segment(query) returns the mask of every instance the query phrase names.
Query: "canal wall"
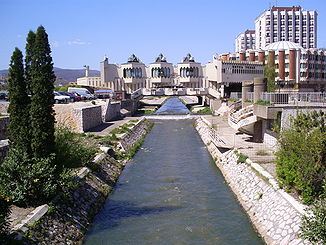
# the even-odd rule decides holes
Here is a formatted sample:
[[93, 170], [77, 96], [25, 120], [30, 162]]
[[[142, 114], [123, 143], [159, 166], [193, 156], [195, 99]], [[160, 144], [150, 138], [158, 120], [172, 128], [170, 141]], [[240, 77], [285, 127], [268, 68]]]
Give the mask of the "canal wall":
[[224, 177], [251, 220], [255, 227], [268, 245], [286, 245], [309, 244], [298, 237], [300, 230], [301, 218], [304, 213], [304, 206], [288, 194], [279, 188], [275, 179], [259, 165], [254, 163], [248, 159], [245, 163], [237, 163], [238, 158], [236, 150], [228, 150], [222, 153], [221, 149], [215, 145], [210, 133], [211, 129], [209, 125], [202, 118], [196, 119], [196, 128], [198, 132], [214, 160], [217, 166], [221, 171]]
[[[14, 226], [13, 232], [17, 234], [17, 237], [26, 242], [23, 244], [82, 244], [83, 239], [88, 227], [92, 222], [95, 216], [103, 206], [107, 197], [114, 187], [125, 165], [125, 161], [119, 161], [114, 159], [104, 152], [96, 156], [92, 164], [88, 168], [84, 167], [76, 173], [76, 187], [75, 188], [60, 194], [49, 203], [38, 207], [29, 214], [19, 223]], [[129, 133], [122, 137], [123, 144], [126, 150], [130, 149], [137, 141], [145, 136], [151, 124], [147, 119], [142, 119], [131, 129]], [[107, 149], [102, 150], [107, 151]]]

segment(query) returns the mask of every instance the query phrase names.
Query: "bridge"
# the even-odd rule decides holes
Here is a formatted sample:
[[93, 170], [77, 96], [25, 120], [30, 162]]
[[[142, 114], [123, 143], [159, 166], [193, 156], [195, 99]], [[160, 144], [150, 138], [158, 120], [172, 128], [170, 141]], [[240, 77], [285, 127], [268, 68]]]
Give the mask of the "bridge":
[[131, 95], [131, 99], [140, 99], [144, 96], [208, 96], [212, 98], [220, 98], [221, 94], [216, 90], [212, 88], [149, 88], [151, 89], [145, 88], [141, 88], [132, 93]]

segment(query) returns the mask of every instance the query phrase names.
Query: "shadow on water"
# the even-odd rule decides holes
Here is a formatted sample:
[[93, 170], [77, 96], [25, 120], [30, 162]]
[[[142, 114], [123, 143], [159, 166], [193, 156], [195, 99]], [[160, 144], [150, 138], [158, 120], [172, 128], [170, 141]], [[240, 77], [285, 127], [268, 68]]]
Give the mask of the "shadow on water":
[[[123, 201], [109, 200], [106, 204], [104, 208], [101, 212], [102, 214], [101, 218], [99, 217], [97, 221], [97, 228], [93, 232], [93, 234], [99, 233], [105, 230], [108, 230], [117, 227], [123, 219], [135, 217], [155, 215], [165, 212], [171, 212], [182, 208], [182, 206], [139, 206], [131, 202]], [[110, 220], [110, 222], [107, 221]]]

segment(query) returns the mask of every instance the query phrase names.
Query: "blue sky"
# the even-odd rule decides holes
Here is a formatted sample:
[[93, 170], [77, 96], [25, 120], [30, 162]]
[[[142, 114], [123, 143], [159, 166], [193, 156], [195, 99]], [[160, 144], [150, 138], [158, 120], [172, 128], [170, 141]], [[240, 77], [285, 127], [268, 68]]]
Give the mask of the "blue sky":
[[326, 47], [326, 28], [321, 24], [326, 23], [326, 0], [231, 0], [101, 0], [0, 0], [0, 69], [7, 69], [10, 61], [10, 57], [15, 47], [24, 50], [26, 36], [29, 30], [36, 30], [39, 25], [43, 25], [47, 31], [52, 49], [52, 55], [55, 67], [66, 68], [80, 68], [87, 63], [93, 69], [99, 69], [99, 63], [106, 54], [112, 63], [124, 63], [133, 52], [146, 64], [151, 63], [162, 52], [169, 62], [178, 63], [189, 51], [198, 62], [206, 63], [214, 53], [234, 52], [234, 40], [237, 35], [245, 30], [254, 28], [254, 21], [257, 16], [271, 5], [286, 6], [300, 5], [305, 9], [318, 11], [318, 47]]

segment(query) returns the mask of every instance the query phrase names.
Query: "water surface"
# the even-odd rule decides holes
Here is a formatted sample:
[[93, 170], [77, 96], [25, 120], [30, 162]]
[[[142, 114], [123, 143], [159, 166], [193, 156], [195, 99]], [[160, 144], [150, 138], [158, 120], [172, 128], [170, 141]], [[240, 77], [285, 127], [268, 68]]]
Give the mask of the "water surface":
[[171, 97], [173, 98], [168, 98], [166, 101], [154, 114], [186, 114], [190, 113], [190, 112], [186, 106], [181, 102], [179, 98], [175, 97]]
[[169, 245], [180, 244], [229, 244], [254, 245], [263, 243], [254, 230], [245, 213], [226, 184], [222, 175], [213, 162], [208, 152], [194, 128], [191, 120], [171, 120], [161, 121], [157, 120], [153, 129], [147, 136], [141, 149], [135, 156], [133, 161], [128, 164], [122, 174], [115, 189], [96, 218], [86, 236], [85, 244], [90, 245], [165, 244]]

